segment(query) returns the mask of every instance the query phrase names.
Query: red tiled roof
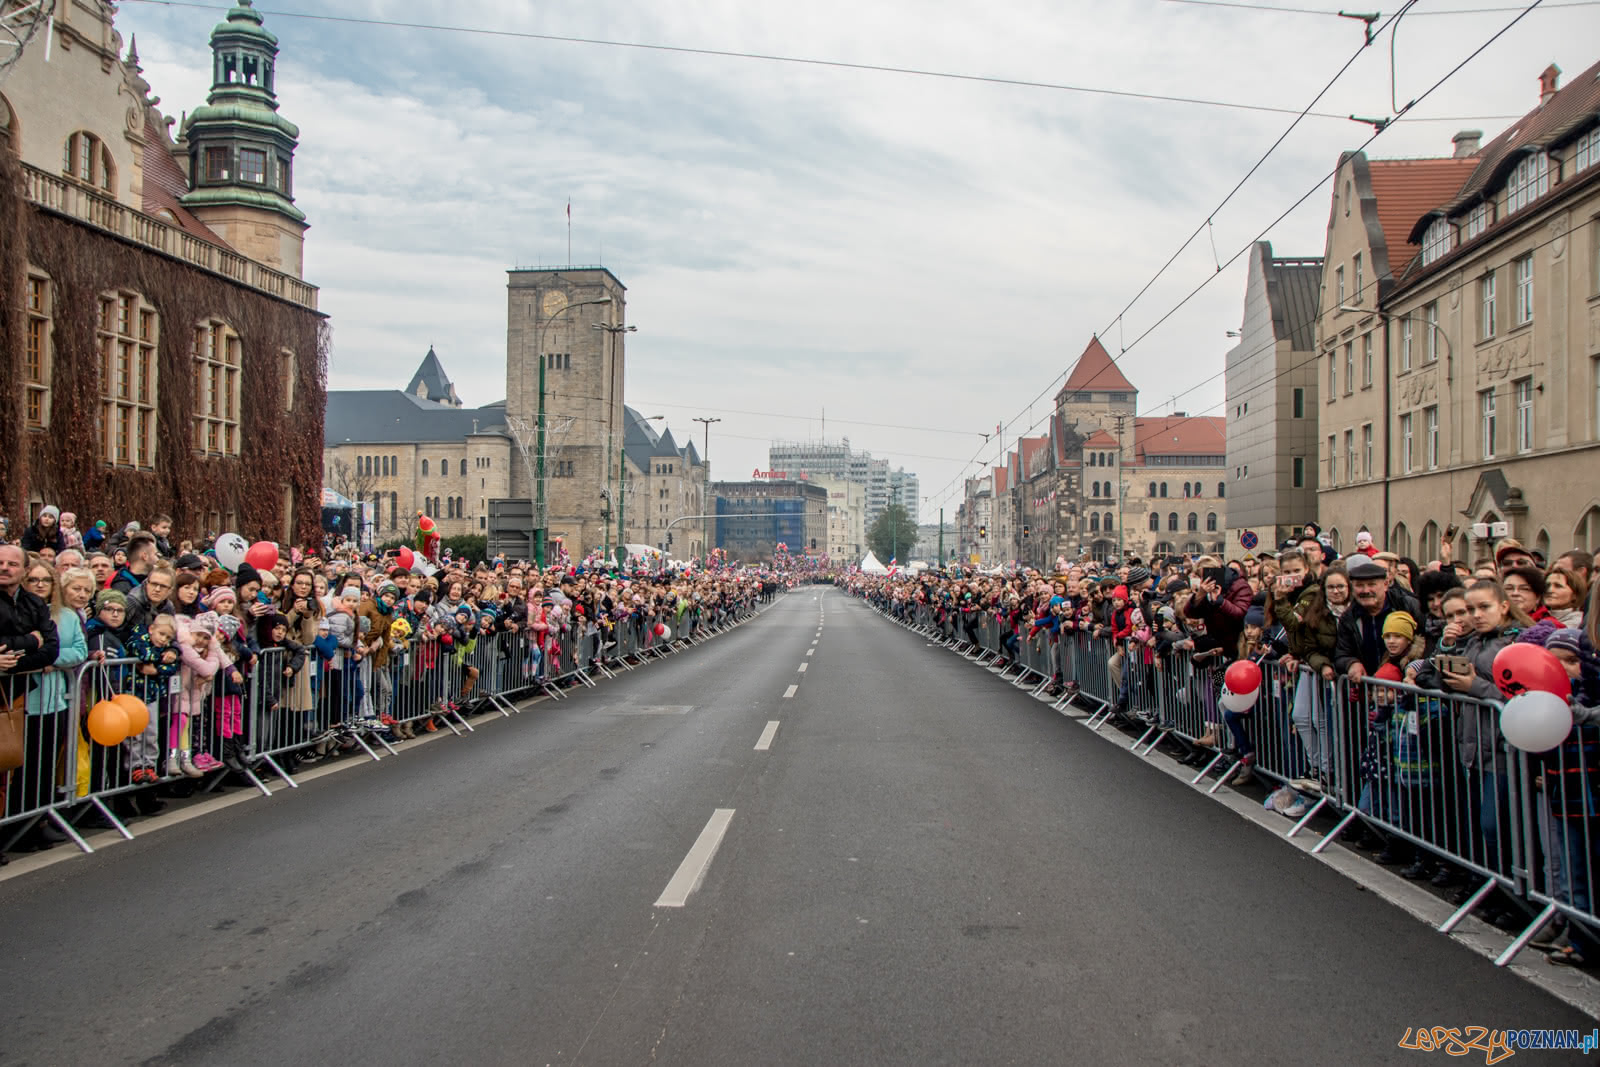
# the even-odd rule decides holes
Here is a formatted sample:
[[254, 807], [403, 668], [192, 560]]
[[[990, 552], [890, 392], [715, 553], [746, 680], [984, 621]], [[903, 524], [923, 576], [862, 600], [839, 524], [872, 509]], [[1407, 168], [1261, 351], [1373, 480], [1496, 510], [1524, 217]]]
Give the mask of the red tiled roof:
[[165, 126], [153, 108], [147, 108], [144, 131], [147, 145], [143, 159], [143, 212], [175, 225], [186, 233], [223, 248], [230, 248], [228, 244], [180, 203], [180, 198], [190, 190], [180, 165], [172, 155], [173, 144], [168, 137]]
[[1146, 454], [1165, 455], [1205, 455], [1226, 456], [1225, 418], [1221, 417], [1164, 416], [1160, 417], [1140, 417], [1135, 420], [1135, 448], [1137, 458], [1142, 462]]
[[997, 494], [1008, 491], [1007, 467], [995, 467], [992, 472], [994, 479], [994, 492]]
[[1409, 235], [1418, 218], [1436, 207], [1453, 199], [1479, 162], [1476, 157], [1446, 158], [1424, 159], [1368, 160], [1369, 174], [1379, 222], [1387, 247], [1390, 275], [1398, 279], [1421, 248], [1409, 243]]
[[1087, 448], [1102, 448], [1109, 447], [1114, 448], [1119, 447], [1117, 439], [1108, 432], [1102, 429], [1097, 429], [1084, 440], [1083, 445]]
[[1136, 392], [1135, 388], [1120, 371], [1095, 335], [1078, 359], [1064, 385], [1057, 395], [1079, 391], [1115, 391]]

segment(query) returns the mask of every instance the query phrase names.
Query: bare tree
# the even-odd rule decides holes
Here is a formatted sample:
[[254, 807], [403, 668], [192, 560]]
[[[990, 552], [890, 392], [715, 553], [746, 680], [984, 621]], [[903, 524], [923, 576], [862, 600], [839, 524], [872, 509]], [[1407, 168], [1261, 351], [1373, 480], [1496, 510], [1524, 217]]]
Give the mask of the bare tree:
[[373, 518], [377, 519], [378, 505], [374, 493], [379, 479], [376, 474], [364, 471], [359, 465], [354, 465], [342, 458], [335, 457], [328, 466], [328, 479], [331, 488], [348, 499], [358, 503], [370, 503]]

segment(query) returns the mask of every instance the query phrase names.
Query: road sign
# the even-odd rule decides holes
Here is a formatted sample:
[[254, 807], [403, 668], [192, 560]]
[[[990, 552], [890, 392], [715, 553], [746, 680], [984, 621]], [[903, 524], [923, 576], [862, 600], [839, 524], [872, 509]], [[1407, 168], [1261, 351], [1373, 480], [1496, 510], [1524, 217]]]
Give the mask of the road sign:
[[1256, 548], [1259, 542], [1258, 536], [1254, 531], [1248, 530], [1243, 530], [1240, 535], [1240, 542], [1243, 548], [1247, 550], [1252, 550]]

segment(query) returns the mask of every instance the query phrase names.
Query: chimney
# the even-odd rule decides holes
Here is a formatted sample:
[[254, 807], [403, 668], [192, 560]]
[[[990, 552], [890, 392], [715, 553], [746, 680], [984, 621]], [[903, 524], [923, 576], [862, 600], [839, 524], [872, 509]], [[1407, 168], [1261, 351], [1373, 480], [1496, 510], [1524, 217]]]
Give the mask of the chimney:
[[1460, 159], [1474, 155], [1479, 151], [1482, 134], [1482, 130], [1461, 130], [1452, 139], [1454, 146], [1454, 158]]
[[1543, 107], [1557, 93], [1559, 86], [1560, 69], [1553, 62], [1539, 76], [1540, 88], [1540, 106]]

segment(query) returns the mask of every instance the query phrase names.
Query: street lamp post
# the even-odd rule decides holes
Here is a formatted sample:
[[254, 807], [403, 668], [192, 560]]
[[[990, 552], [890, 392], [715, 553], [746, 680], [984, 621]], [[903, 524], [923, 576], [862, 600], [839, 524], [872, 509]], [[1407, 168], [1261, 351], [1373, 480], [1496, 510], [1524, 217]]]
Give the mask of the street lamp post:
[[[636, 332], [637, 326], [608, 323], [594, 323], [591, 328], [604, 332], [609, 335], [610, 345], [609, 375], [611, 380], [611, 403], [615, 404], [621, 390], [616, 380], [617, 363], [616, 356], [616, 339], [618, 334]], [[607, 493], [611, 494], [612, 450], [615, 428], [608, 430], [606, 467], [607, 475]], [[603, 523], [603, 542], [609, 535], [609, 524]], [[618, 542], [620, 545], [621, 533], [620, 512], [619, 510]], [[625, 449], [619, 449], [624, 455], [619, 467], [625, 465]], [[610, 412], [606, 418], [610, 425]]]
[[575, 307], [608, 304], [613, 301], [609, 294], [589, 301], [568, 302], [563, 290], [554, 290], [546, 296], [542, 306], [545, 316], [535, 336], [535, 354], [538, 361], [538, 400], [536, 438], [536, 523], [534, 543], [535, 565], [542, 569], [545, 563], [548, 528], [546, 474], [546, 372], [547, 356], [543, 349], [548, 329], [558, 317]]

